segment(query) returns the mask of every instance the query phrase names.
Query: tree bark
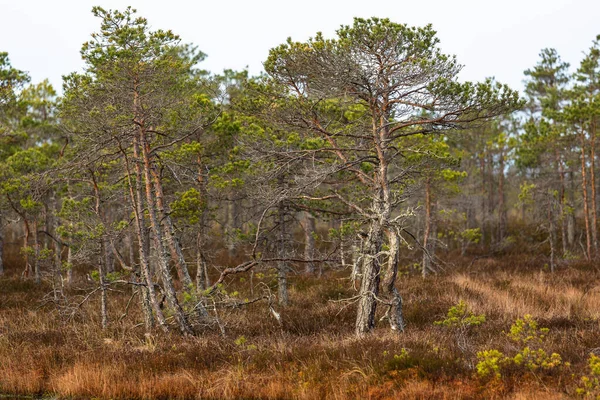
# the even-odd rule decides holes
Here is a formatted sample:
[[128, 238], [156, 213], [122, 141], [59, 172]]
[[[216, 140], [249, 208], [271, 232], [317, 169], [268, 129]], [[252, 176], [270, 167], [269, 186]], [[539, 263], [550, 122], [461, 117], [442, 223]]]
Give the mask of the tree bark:
[[186, 290], [190, 290], [193, 285], [181, 246], [175, 235], [175, 229], [168, 211], [164, 203], [164, 196], [161, 179], [156, 168], [151, 169], [156, 199], [156, 204], [158, 215], [162, 224], [164, 236], [168, 245], [172, 259], [175, 263], [177, 273], [179, 278]]
[[33, 230], [32, 231], [33, 242], [34, 258], [34, 276], [36, 285], [41, 283], [41, 275], [39, 257], [40, 259], [40, 250], [38, 230], [38, 222], [36, 218], [33, 219], [32, 226]]
[[559, 190], [559, 209], [561, 229], [561, 241], [562, 243], [563, 255], [567, 254], [568, 250], [568, 236], [567, 217], [565, 207], [565, 173], [563, 163], [560, 157], [560, 154], [558, 148], [555, 148], [555, 161], [559, 175], [559, 181], [560, 185]]
[[424, 277], [426, 277], [429, 271], [432, 269], [431, 264], [431, 256], [430, 251], [431, 247], [430, 242], [430, 237], [433, 219], [432, 214], [432, 203], [431, 184], [431, 180], [429, 176], [425, 183], [425, 225], [423, 241], [422, 275]]
[[[305, 212], [304, 219], [304, 229], [305, 241], [304, 256], [306, 260], [313, 260], [315, 253], [315, 219], [313, 215], [309, 212]], [[315, 267], [314, 262], [310, 261], [305, 264], [305, 273], [312, 275], [315, 273]]]
[[502, 241], [506, 234], [507, 221], [506, 198], [504, 187], [505, 179], [505, 163], [504, 148], [501, 148], [499, 158], [498, 186], [498, 210], [499, 214], [498, 235], [498, 241]]
[[146, 286], [142, 290], [142, 308], [144, 312], [146, 331], [150, 332], [154, 324], [154, 317], [152, 313], [148, 313], [148, 303], [149, 303], [159, 325], [163, 331], [168, 332], [168, 327], [156, 296], [154, 284], [150, 270], [148, 254], [148, 241], [147, 230], [144, 221], [144, 212], [143, 201], [141, 161], [139, 155], [139, 146], [138, 139], [134, 137], [134, 143], [133, 148], [134, 152], [135, 174], [135, 190], [132, 180], [132, 173], [129, 166], [129, 162], [126, 158], [127, 174], [130, 200], [135, 216], [135, 225], [138, 242], [139, 261], [141, 274]]
[[594, 120], [592, 117], [590, 132], [590, 175], [591, 197], [591, 203], [592, 219], [591, 223], [592, 241], [594, 254], [593, 255], [594, 259], [598, 257], [598, 241], [597, 232], [598, 228], [597, 219], [597, 206], [596, 189], [595, 166], [595, 160], [596, 156], [595, 151], [595, 125]]
[[287, 243], [286, 209], [284, 204], [281, 201], [278, 207], [278, 229], [279, 233], [278, 242], [278, 256], [281, 261], [277, 261], [278, 283], [278, 303], [283, 306], [289, 305], [289, 297], [287, 280], [288, 268], [287, 263], [281, 259], [285, 258], [286, 251], [285, 247]]
[[394, 331], [400, 332], [404, 331], [405, 325], [402, 310], [402, 298], [395, 286], [395, 283], [397, 275], [400, 249], [400, 241], [397, 232], [391, 230], [388, 234], [388, 239], [389, 253], [388, 264], [383, 286], [387, 298], [389, 302], [388, 319], [390, 324], [390, 328]]
[[165, 241], [160, 224], [154, 196], [153, 197], [152, 169], [157, 167], [150, 161], [150, 150], [146, 135], [143, 126], [140, 126], [138, 130], [142, 153], [147, 209], [158, 255], [158, 266], [163, 286], [164, 293], [171, 308], [181, 331], [188, 334], [193, 334], [192, 329], [182, 308], [177, 298], [171, 275], [169, 269], [168, 262], [170, 257], [165, 246]]
[[586, 166], [585, 141], [585, 137], [582, 128], [581, 137], [581, 162], [582, 184], [582, 191], [583, 199], [585, 228], [586, 238], [586, 257], [588, 261], [591, 260], [592, 251], [592, 247], [590, 229], [589, 213], [588, 198], [587, 189], [588, 185], [587, 181]]
[[360, 337], [365, 335], [375, 326], [376, 298], [379, 292], [380, 272], [380, 264], [378, 256], [382, 248], [382, 229], [380, 221], [374, 221], [371, 227], [365, 242], [362, 264], [362, 273], [355, 330], [356, 335]]

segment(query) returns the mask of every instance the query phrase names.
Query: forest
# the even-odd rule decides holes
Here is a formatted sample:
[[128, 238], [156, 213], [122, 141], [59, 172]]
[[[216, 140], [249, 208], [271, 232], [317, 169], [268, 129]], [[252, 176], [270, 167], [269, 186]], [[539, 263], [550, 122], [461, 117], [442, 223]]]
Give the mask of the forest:
[[201, 69], [205, 54], [170, 30], [156, 30], [131, 7], [121, 11], [92, 8], [99, 25], [80, 49], [85, 69], [64, 75], [62, 92], [46, 81], [36, 83], [0, 51], [0, 394], [41, 398], [161, 399], [357, 399], [600, 398], [600, 311], [599, 184], [596, 139], [600, 118], [600, 35], [583, 44], [580, 65], [569, 66], [552, 47], [540, 50], [538, 62], [524, 72], [525, 91], [521, 94], [491, 78], [479, 83], [460, 81], [461, 61], [443, 51], [433, 26], [413, 27], [378, 18], [356, 18], [330, 38], [318, 33], [304, 43], [289, 39], [270, 51], [261, 76], [232, 70], [215, 73]]

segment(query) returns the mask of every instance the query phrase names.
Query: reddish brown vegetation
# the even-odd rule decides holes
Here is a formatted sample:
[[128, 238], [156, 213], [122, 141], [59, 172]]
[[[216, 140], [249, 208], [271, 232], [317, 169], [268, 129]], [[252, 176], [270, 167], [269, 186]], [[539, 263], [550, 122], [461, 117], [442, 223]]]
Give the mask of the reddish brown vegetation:
[[[118, 322], [130, 293], [130, 287], [119, 288], [122, 292], [111, 292], [109, 307], [112, 319], [106, 332], [101, 330], [97, 299], [90, 301], [74, 321], [62, 321], [51, 306], [40, 307], [39, 299], [50, 290], [16, 278], [16, 273], [0, 281], [0, 392], [18, 394], [50, 394], [78, 398], [168, 398], [185, 399], [208, 398], [389, 399], [435, 399], [472, 398], [558, 399], [572, 397], [585, 368], [588, 354], [599, 346], [600, 291], [597, 272], [585, 266], [564, 267], [553, 274], [542, 271], [535, 262], [520, 262], [516, 259], [478, 260], [470, 270], [457, 267], [449, 274], [426, 278], [404, 275], [400, 280], [400, 288], [404, 296], [407, 332], [393, 337], [384, 323], [363, 340], [353, 336], [354, 307], [330, 300], [354, 295], [346, 273], [326, 273], [322, 279], [299, 277], [291, 280], [290, 306], [282, 310], [282, 327], [269, 313], [265, 303], [256, 303], [245, 308], [223, 312], [221, 317], [226, 326], [226, 337], [210, 330], [197, 337], [183, 337], [177, 334], [144, 336], [141, 312], [133, 307], [126, 318]], [[550, 330], [545, 346], [547, 352], [556, 352], [572, 365], [568, 368], [539, 374], [514, 369], [506, 372], [502, 380], [478, 379], [475, 369], [477, 351], [490, 348], [510, 353], [515, 345], [504, 335], [515, 318], [529, 313]], [[455, 330], [433, 325], [460, 299], [466, 300], [473, 312], [486, 315], [487, 322], [471, 331], [465, 344], [460, 344]], [[234, 282], [230, 285], [246, 297], [247, 282]], [[276, 277], [267, 275], [259, 281], [275, 286]], [[407, 357], [394, 357], [407, 352]]]

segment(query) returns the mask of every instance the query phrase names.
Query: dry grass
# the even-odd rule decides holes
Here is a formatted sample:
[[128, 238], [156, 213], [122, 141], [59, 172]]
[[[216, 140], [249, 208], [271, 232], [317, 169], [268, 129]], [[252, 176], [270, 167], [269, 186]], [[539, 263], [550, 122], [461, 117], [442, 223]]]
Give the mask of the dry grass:
[[[197, 337], [182, 337], [176, 334], [144, 336], [138, 307], [132, 307], [129, 316], [118, 322], [130, 293], [124, 286], [110, 296], [111, 325], [106, 331], [100, 330], [97, 298], [84, 306], [75, 321], [63, 321], [51, 306], [40, 307], [40, 299], [50, 288], [18, 280], [15, 275], [0, 280], [0, 393], [23, 394], [54, 394], [60, 397], [122, 399], [289, 399], [467, 399], [490, 398], [530, 399], [559, 399], [572, 397], [589, 352], [600, 346], [600, 293], [598, 273], [588, 268], [565, 268], [553, 274], [508, 260], [487, 260], [469, 270], [459, 268], [446, 275], [423, 279], [416, 276], [403, 276], [398, 284], [405, 301], [405, 316], [409, 325], [405, 334], [395, 336], [380, 322], [373, 334], [359, 341], [352, 336], [354, 308], [328, 300], [351, 296], [353, 292], [343, 274], [330, 273], [321, 279], [298, 277], [292, 280], [292, 305], [280, 310], [284, 319], [281, 326], [272, 318], [264, 302], [222, 313], [221, 317], [228, 331], [225, 337], [209, 329]], [[529, 313], [551, 330], [544, 348], [561, 354], [564, 360], [573, 363], [570, 368], [545, 375], [509, 370], [502, 381], [478, 379], [474, 370], [477, 350], [494, 348], [508, 353], [515, 348], [504, 333], [513, 321]], [[487, 322], [467, 335], [467, 343], [460, 346], [457, 331], [433, 325], [434, 321], [443, 318], [447, 309], [462, 298], [475, 313], [486, 313]], [[248, 282], [235, 281], [230, 287], [246, 297]], [[275, 282], [267, 275], [261, 280], [271, 287]], [[408, 358], [394, 358], [404, 350], [408, 352]]]

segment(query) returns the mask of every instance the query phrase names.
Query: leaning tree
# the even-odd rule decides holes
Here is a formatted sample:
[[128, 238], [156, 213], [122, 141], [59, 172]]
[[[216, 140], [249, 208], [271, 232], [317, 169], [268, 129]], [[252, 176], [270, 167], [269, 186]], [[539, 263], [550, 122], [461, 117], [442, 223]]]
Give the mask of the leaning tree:
[[[306, 42], [294, 42], [290, 39], [284, 44], [271, 50], [264, 67], [273, 83], [285, 89], [284, 94], [272, 109], [271, 116], [280, 123], [306, 135], [320, 138], [323, 142], [319, 152], [328, 156], [327, 169], [338, 177], [343, 176], [355, 189], [345, 191], [332, 187], [326, 197], [336, 199], [352, 209], [360, 219], [365, 231], [359, 257], [362, 280], [358, 295], [356, 334], [360, 336], [374, 328], [376, 307], [379, 300], [389, 306], [388, 317], [393, 330], [401, 331], [404, 327], [401, 296], [395, 287], [398, 260], [406, 213], [400, 207], [406, 199], [413, 169], [405, 156], [414, 149], [407, 145], [406, 137], [416, 135], [442, 134], [470, 126], [478, 121], [509, 112], [520, 106], [518, 93], [488, 79], [482, 83], [458, 82], [458, 75], [462, 67], [453, 56], [444, 55], [438, 47], [438, 40], [431, 26], [420, 28], [394, 23], [386, 19], [355, 19], [352, 26], [341, 26], [335, 39], [326, 39], [320, 33]], [[380, 294], [380, 278], [383, 274], [383, 293]], [[312, 148], [309, 156], [314, 157], [315, 152]]]

